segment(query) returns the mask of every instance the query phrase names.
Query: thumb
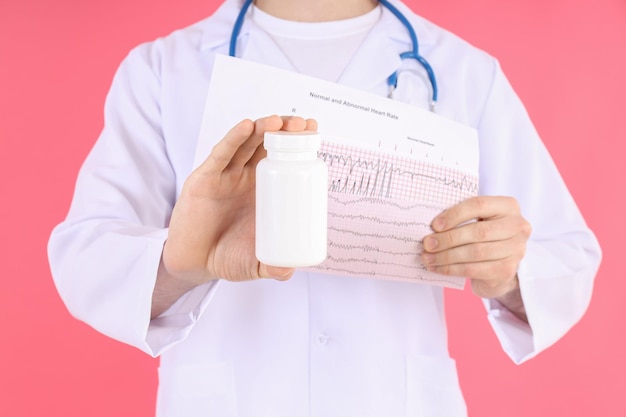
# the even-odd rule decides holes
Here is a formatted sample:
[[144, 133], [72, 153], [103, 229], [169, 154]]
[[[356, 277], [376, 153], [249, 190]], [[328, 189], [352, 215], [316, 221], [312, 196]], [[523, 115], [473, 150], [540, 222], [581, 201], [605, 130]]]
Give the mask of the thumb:
[[296, 270], [293, 268], [280, 267], [267, 265], [259, 262], [259, 266], [258, 271], [260, 278], [272, 278], [281, 281], [285, 281], [292, 277]]

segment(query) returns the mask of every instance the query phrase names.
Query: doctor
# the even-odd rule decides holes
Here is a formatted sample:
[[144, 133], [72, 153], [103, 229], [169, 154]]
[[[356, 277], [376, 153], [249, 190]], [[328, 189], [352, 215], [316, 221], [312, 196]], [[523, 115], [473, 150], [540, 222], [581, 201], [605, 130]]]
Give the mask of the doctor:
[[[191, 171], [214, 56], [228, 53], [233, 25], [242, 5], [239, 0], [227, 0], [210, 18], [134, 49], [120, 66], [107, 99], [104, 130], [81, 169], [69, 214], [50, 236], [49, 255], [55, 283], [70, 312], [107, 335], [160, 358], [157, 416], [466, 416], [453, 359], [449, 358], [441, 287], [324, 275], [262, 265], [254, 258], [254, 166], [262, 156], [262, 134], [269, 130], [316, 130], [315, 120], [270, 116], [255, 121], [243, 120], [223, 138], [216, 138], [212, 153], [198, 169]], [[420, 53], [435, 70], [439, 91], [437, 113], [479, 129], [481, 197], [470, 199], [445, 211], [432, 222], [433, 234], [425, 239], [422, 258], [431, 270], [470, 278], [473, 291], [483, 299], [489, 320], [508, 355], [519, 364], [554, 343], [578, 321], [587, 307], [601, 252], [521, 104], [494, 58], [416, 15], [398, 1], [391, 2], [407, 17], [418, 36]], [[388, 77], [399, 69], [393, 98], [428, 108], [434, 91], [423, 68], [413, 60], [400, 60], [400, 54], [412, 48], [407, 28], [386, 8], [371, 0], [257, 0], [245, 14], [236, 42], [237, 56], [345, 84], [383, 95], [389, 94]]]

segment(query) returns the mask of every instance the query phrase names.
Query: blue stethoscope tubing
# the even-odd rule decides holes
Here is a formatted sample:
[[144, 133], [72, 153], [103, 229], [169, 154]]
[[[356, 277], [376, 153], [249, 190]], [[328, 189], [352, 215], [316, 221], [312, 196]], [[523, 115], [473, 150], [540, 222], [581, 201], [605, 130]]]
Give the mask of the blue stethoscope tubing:
[[[438, 99], [438, 91], [436, 79], [433, 69], [426, 59], [419, 54], [419, 44], [417, 36], [413, 27], [406, 17], [394, 6], [387, 0], [379, 0], [379, 3], [388, 9], [404, 25], [408, 32], [412, 43], [412, 50], [404, 52], [400, 54], [400, 59], [415, 59], [424, 69], [427, 73], [432, 90], [430, 108], [433, 112]], [[246, 12], [254, 0], [245, 0], [233, 26], [229, 47], [229, 55], [234, 57], [236, 54], [236, 47], [237, 39], [244, 21]], [[388, 77], [387, 82], [391, 92], [397, 87], [398, 71], [396, 71]]]

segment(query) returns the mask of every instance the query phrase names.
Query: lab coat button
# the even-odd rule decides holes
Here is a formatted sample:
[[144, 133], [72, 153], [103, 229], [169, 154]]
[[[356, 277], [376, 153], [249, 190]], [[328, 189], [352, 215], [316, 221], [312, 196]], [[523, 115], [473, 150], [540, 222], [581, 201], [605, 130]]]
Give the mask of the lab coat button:
[[318, 344], [321, 345], [327, 345], [330, 339], [329, 336], [323, 333], [319, 334], [318, 334], [315, 339]]

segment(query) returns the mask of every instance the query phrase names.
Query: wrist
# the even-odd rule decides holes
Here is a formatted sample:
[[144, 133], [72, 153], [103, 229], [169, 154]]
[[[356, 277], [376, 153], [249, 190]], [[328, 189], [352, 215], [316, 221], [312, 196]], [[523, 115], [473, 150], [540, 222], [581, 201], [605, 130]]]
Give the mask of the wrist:
[[528, 321], [522, 296], [519, 281], [517, 274], [516, 274], [512, 281], [512, 285], [510, 289], [501, 295], [493, 298], [497, 301], [517, 317], [524, 322], [528, 323]]

